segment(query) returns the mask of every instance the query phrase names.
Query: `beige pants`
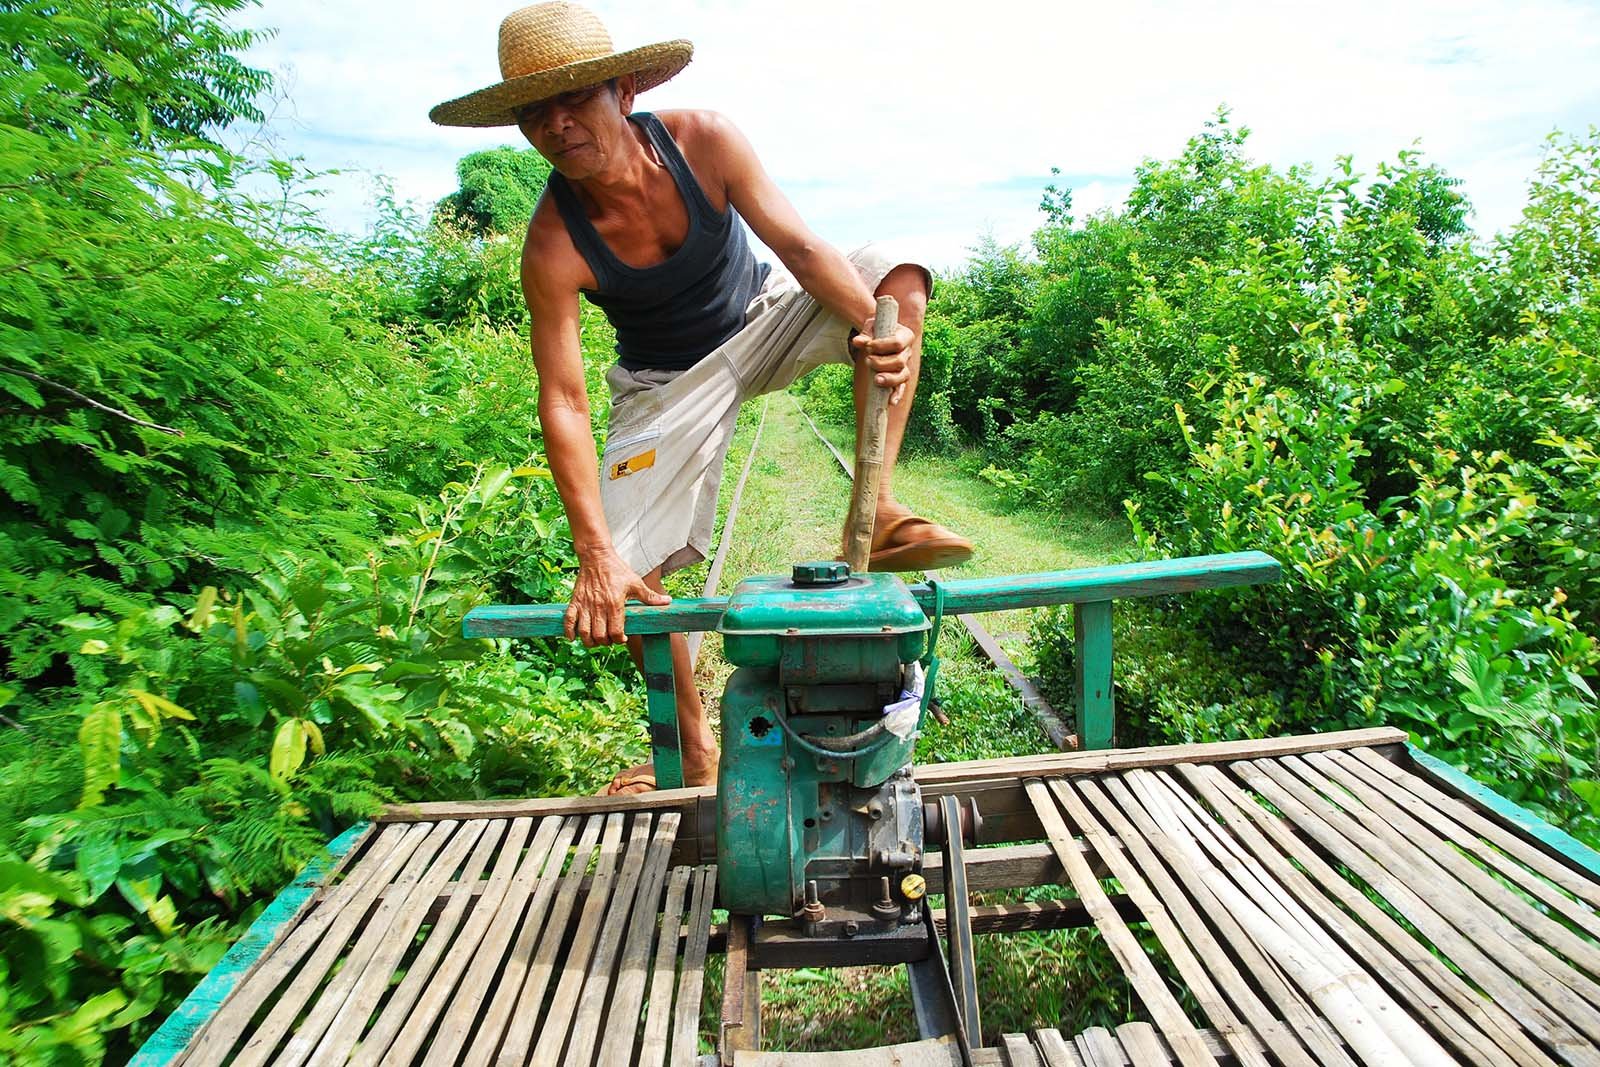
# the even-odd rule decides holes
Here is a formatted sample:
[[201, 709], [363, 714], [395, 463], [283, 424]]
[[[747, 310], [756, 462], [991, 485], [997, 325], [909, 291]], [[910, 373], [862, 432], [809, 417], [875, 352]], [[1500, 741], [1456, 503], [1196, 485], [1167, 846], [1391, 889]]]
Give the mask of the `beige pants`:
[[[848, 335], [853, 325], [837, 318], [801, 289], [788, 272], [776, 267], [747, 309], [746, 328], [686, 371], [626, 370], [617, 364], [607, 374], [611, 406], [601, 473], [601, 499], [616, 551], [639, 575], [660, 567], [664, 574], [705, 559], [713, 535], [719, 486], [740, 405], [746, 399], [782, 389], [824, 363], [849, 362]], [[867, 245], [848, 257], [873, 291], [895, 266], [917, 261], [895, 257], [879, 245]]]

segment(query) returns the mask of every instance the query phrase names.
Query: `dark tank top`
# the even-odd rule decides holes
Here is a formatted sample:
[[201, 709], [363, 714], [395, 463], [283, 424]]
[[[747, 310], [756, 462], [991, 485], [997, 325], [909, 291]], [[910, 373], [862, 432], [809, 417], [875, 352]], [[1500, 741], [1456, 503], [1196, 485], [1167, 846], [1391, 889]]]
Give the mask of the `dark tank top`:
[[616, 330], [619, 362], [625, 369], [685, 370], [744, 328], [746, 309], [771, 270], [754, 258], [738, 215], [731, 204], [721, 214], [714, 209], [665, 126], [650, 112], [629, 117], [644, 130], [659, 157], [674, 179], [689, 216], [688, 234], [680, 248], [660, 264], [643, 268], [629, 266], [614, 255], [592, 225], [568, 182], [557, 172], [547, 182], [572, 241], [595, 275], [597, 289], [582, 292], [601, 309]]

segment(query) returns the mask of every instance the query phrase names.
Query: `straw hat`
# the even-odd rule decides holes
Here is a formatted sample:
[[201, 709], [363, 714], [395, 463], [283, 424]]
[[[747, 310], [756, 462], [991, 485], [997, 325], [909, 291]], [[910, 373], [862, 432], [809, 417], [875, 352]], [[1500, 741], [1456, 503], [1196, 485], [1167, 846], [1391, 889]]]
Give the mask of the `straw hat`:
[[554, 1], [519, 9], [504, 19], [499, 30], [499, 59], [502, 82], [433, 107], [428, 116], [437, 125], [487, 127], [517, 124], [516, 113], [527, 105], [628, 74], [636, 75], [638, 93], [667, 81], [688, 65], [693, 47], [687, 39], [662, 42], [616, 53], [608, 31], [594, 13], [576, 4]]

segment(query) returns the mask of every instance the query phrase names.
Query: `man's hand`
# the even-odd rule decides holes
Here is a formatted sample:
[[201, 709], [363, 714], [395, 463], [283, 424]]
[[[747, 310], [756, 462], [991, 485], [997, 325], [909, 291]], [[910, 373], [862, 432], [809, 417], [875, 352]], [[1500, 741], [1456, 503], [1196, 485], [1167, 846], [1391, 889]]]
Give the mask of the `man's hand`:
[[897, 323], [893, 332], [886, 338], [873, 339], [871, 335], [873, 324], [870, 319], [865, 322], [863, 330], [852, 338], [853, 356], [858, 360], [865, 358], [874, 375], [874, 381], [879, 386], [892, 389], [888, 403], [897, 404], [904, 395], [906, 384], [910, 378], [909, 351], [916, 338], [911, 329], [903, 324]]
[[624, 641], [624, 605], [630, 598], [649, 605], [665, 605], [672, 601], [668, 595], [650, 588], [614, 551], [607, 550], [582, 558], [577, 580], [564, 617], [565, 631], [568, 638], [578, 638], [587, 647]]

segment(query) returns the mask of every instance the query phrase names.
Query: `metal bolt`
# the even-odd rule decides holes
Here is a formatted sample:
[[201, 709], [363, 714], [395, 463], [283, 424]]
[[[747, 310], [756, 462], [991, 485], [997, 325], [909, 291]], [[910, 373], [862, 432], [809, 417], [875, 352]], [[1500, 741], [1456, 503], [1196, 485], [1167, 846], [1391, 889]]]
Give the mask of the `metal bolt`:
[[826, 912], [825, 907], [820, 903], [818, 885], [815, 880], [807, 880], [805, 894], [805, 903], [801, 911], [802, 922], [807, 926], [808, 935], [814, 931], [815, 924], [820, 923], [825, 918]]
[[847, 938], [853, 938], [859, 931], [859, 923], [853, 920], [845, 922], [843, 929], [844, 936]]

